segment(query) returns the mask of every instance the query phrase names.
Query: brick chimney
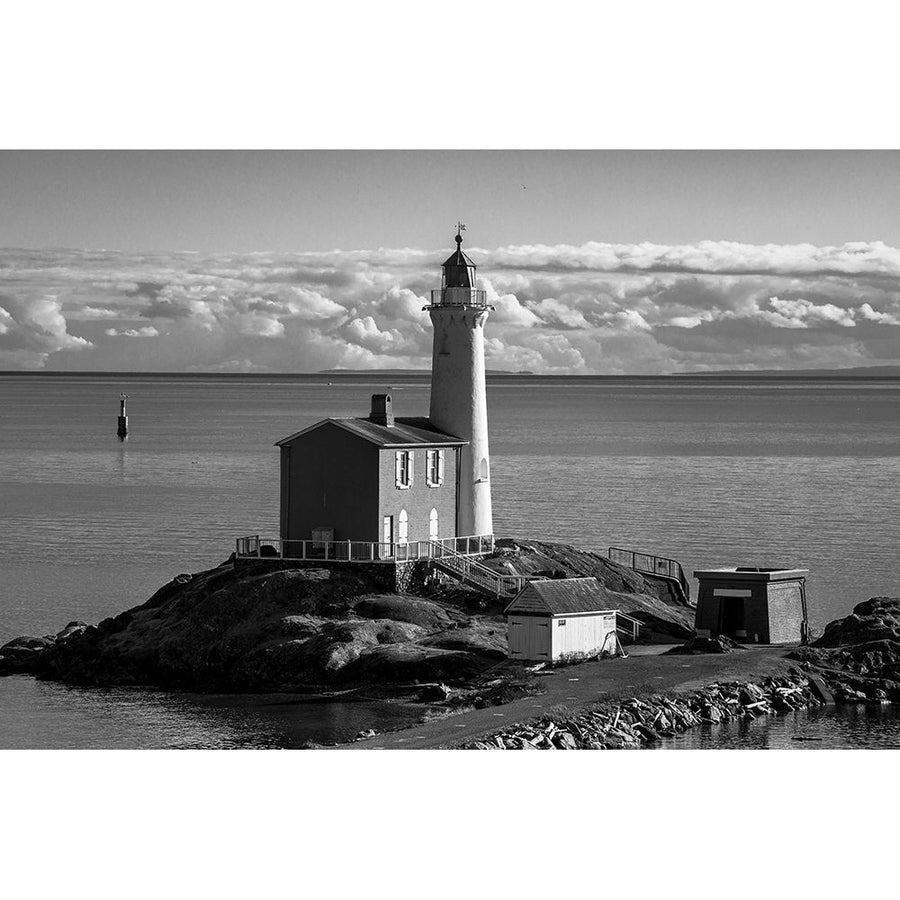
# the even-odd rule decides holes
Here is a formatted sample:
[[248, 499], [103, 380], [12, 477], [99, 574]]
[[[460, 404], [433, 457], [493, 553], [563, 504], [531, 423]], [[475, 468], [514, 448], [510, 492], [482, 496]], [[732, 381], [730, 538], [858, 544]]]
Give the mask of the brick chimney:
[[371, 398], [371, 407], [370, 420], [375, 423], [389, 427], [394, 427], [394, 419], [391, 396], [388, 394], [374, 394]]

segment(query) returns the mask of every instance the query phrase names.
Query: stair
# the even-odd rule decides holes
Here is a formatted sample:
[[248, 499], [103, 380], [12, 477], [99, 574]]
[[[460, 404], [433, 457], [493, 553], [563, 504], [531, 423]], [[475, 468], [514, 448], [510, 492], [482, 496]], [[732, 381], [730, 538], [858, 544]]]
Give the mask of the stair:
[[480, 563], [472, 557], [461, 553], [440, 543], [430, 542], [429, 555], [433, 566], [458, 581], [494, 598], [511, 598], [520, 591], [528, 579], [523, 577], [501, 575]]

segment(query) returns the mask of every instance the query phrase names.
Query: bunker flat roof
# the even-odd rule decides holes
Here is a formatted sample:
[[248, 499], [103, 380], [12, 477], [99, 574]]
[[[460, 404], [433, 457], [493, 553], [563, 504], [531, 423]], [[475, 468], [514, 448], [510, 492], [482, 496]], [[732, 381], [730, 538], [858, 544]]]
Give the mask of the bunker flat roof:
[[808, 569], [798, 568], [786, 569], [759, 567], [724, 567], [715, 569], [699, 570], [694, 570], [693, 576], [700, 580], [759, 581], [777, 581], [798, 579], [810, 574]]

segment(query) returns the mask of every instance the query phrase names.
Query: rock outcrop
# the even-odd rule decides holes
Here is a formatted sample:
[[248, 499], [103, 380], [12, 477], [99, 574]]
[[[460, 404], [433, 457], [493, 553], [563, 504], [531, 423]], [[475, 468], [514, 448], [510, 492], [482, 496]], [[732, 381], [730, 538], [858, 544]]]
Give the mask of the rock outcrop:
[[351, 568], [289, 568], [273, 571], [251, 565], [236, 569], [229, 564], [191, 576], [178, 576], [142, 605], [93, 626], [73, 622], [56, 636], [17, 639], [0, 648], [0, 674], [27, 673], [71, 683], [105, 685], [144, 685], [204, 691], [247, 691], [305, 689], [409, 681], [450, 681], [467, 679], [506, 658], [505, 622], [497, 616], [469, 616], [460, 606], [416, 596], [385, 593], [364, 575]]
[[[796, 658], [827, 669], [843, 671], [847, 677], [836, 686], [836, 696], [852, 697], [857, 692], [866, 695], [879, 688], [889, 691], [900, 685], [900, 598], [875, 597], [856, 605], [849, 616], [833, 621], [826, 626], [822, 635], [809, 646], [800, 648], [792, 654]], [[873, 688], [874, 681], [887, 682]]]

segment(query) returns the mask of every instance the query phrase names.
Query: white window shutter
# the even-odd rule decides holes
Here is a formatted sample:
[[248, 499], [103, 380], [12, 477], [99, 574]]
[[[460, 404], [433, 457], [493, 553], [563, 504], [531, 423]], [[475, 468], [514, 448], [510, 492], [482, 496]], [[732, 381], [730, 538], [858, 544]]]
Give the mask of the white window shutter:
[[426, 450], [425, 473], [427, 486], [432, 486], [433, 484], [432, 474], [433, 466], [433, 455], [434, 451], [430, 450]]
[[413, 486], [414, 470], [414, 451], [408, 451], [408, 475], [407, 482], [408, 486]]
[[395, 485], [400, 488], [402, 481], [402, 474], [401, 467], [402, 463], [401, 456], [401, 451], [395, 451]]
[[437, 451], [437, 464], [438, 471], [437, 484], [442, 486], [444, 479], [444, 451], [442, 450]]

